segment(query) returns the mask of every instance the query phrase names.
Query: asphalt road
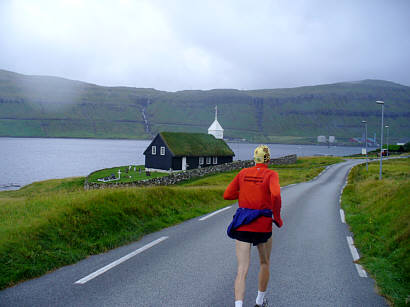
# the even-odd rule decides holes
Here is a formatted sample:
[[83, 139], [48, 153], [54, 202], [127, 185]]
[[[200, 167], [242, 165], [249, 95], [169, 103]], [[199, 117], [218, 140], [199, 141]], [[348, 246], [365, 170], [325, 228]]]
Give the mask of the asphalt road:
[[[0, 306], [189, 306], [233, 306], [233, 284], [236, 268], [234, 242], [224, 234], [237, 206], [233, 206], [204, 220], [197, 218], [146, 236], [142, 240], [100, 255], [90, 257], [74, 265], [65, 267], [36, 279], [25, 282], [0, 292]], [[266, 294], [271, 306], [387, 306], [386, 301], [376, 293], [374, 280], [368, 277], [360, 277], [347, 242], [347, 237], [352, 235], [341, 219], [339, 197], [349, 170], [357, 161], [349, 161], [332, 166], [311, 182], [294, 185], [282, 189], [283, 214], [284, 226], [280, 229], [274, 227], [271, 272], [271, 280]], [[244, 306], [253, 306], [257, 291], [258, 258], [257, 249], [253, 247]], [[82, 284], [77, 282], [96, 271], [136, 250], [137, 254]], [[142, 251], [138, 249], [160, 238], [156, 245]]]

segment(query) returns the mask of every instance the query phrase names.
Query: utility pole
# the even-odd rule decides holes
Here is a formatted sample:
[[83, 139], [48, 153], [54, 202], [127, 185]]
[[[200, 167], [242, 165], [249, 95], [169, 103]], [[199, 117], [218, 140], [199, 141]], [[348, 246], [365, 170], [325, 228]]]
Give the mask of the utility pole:
[[389, 126], [387, 125], [384, 127], [387, 128], [387, 141], [386, 139], [387, 143], [387, 157], [389, 157]]
[[365, 124], [365, 144], [366, 160], [366, 171], [368, 171], [368, 161], [367, 146], [367, 121], [362, 120], [364, 121], [361, 122]]
[[379, 176], [379, 180], [382, 180], [382, 168], [383, 148], [383, 135], [384, 125], [383, 121], [384, 113], [384, 102], [382, 101], [376, 101], [376, 103], [381, 105], [382, 106], [381, 123], [381, 132], [380, 157], [380, 161]]

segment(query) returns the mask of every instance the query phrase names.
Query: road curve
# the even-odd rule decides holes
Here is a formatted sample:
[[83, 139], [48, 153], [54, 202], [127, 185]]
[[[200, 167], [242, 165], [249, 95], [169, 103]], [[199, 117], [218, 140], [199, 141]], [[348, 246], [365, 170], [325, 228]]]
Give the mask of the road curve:
[[[233, 284], [236, 268], [234, 242], [224, 234], [237, 206], [233, 206], [204, 220], [197, 218], [146, 236], [140, 241], [118, 248], [107, 253], [90, 257], [74, 265], [64, 267], [56, 271], [0, 292], [0, 306], [189, 306], [233, 306]], [[376, 293], [374, 279], [360, 277], [354, 263], [346, 238], [352, 235], [340, 217], [339, 196], [350, 168], [361, 161], [348, 161], [331, 166], [313, 181], [282, 188], [284, 226], [280, 229], [275, 228], [273, 236], [274, 241], [271, 259], [271, 278], [267, 296], [272, 306], [387, 306], [386, 300]], [[253, 247], [251, 265], [248, 276], [245, 306], [253, 306], [257, 288], [258, 259], [257, 252]], [[124, 261], [84, 283], [75, 282], [133, 252]], [[147, 244], [158, 239], [157, 244], [145, 249]]]

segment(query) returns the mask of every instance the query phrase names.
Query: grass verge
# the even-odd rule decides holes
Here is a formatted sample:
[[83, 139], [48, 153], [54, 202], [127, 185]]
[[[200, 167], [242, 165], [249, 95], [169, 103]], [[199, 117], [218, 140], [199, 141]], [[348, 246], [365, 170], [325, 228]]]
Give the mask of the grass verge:
[[348, 184], [344, 190], [342, 198], [342, 206], [345, 211], [347, 221], [354, 235], [356, 245], [360, 251], [361, 255], [360, 263], [366, 268], [375, 279], [382, 295], [386, 297], [395, 306], [408, 306], [410, 298], [410, 196], [410, 159], [398, 159], [383, 162], [383, 180], [378, 180], [379, 172], [379, 163], [369, 163], [369, 169], [367, 173], [364, 165], [357, 166], [350, 171]]
[[[0, 289], [13, 285], [20, 281], [35, 277], [65, 265], [72, 264], [90, 255], [100, 253], [138, 239], [144, 235], [218, 209], [233, 203], [222, 199], [223, 191], [237, 172], [232, 172], [210, 176], [172, 187], [147, 187], [95, 190], [83, 191], [84, 178], [71, 178], [45, 181], [34, 183], [16, 191], [0, 192]], [[341, 161], [340, 158], [313, 157], [300, 159], [296, 164], [284, 166], [277, 169], [281, 178], [281, 186], [312, 179], [327, 165]]]

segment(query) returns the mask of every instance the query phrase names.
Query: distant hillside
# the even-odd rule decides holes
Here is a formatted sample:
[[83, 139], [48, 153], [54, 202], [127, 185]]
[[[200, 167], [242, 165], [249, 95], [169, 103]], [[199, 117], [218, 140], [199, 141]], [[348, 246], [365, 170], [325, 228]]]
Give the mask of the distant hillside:
[[375, 103], [376, 100], [385, 100], [385, 120], [390, 127], [390, 141], [410, 141], [410, 87], [379, 80], [369, 80], [284, 89], [272, 89], [243, 91], [232, 89], [220, 89], [205, 91], [190, 91], [168, 92], [146, 89], [126, 87], [106, 87], [54, 77], [28, 76], [6, 71], [0, 69], [0, 136], [35, 137], [71, 137], [148, 139], [160, 131], [206, 132], [214, 117], [214, 106], [218, 104], [218, 118], [225, 131], [225, 137], [232, 139], [244, 139], [254, 142], [315, 143], [317, 135], [334, 135], [339, 142], [348, 142], [350, 138], [362, 136], [362, 120], [368, 120], [369, 136], [376, 132], [379, 138], [380, 128], [380, 106]]

